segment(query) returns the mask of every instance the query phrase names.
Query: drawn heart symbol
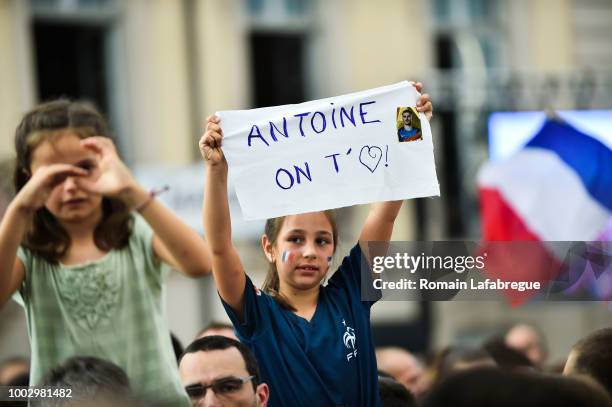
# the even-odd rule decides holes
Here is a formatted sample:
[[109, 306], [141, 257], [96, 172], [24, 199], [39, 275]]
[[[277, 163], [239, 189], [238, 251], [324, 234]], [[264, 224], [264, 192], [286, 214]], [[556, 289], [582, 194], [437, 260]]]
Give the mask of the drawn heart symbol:
[[383, 153], [381, 148], [377, 146], [367, 146], [367, 145], [361, 148], [359, 159], [362, 164], [373, 174], [381, 160]]

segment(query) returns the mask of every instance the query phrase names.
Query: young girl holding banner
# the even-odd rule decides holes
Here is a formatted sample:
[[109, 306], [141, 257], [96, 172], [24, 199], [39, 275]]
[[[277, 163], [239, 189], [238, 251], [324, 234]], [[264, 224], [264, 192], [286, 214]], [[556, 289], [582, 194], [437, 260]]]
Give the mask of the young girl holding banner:
[[[246, 274], [231, 239], [231, 222], [227, 196], [227, 164], [222, 151], [222, 132], [219, 118], [211, 116], [199, 145], [207, 165], [203, 219], [207, 239], [212, 251], [213, 273], [220, 297], [240, 339], [255, 352], [260, 367], [262, 380], [270, 386], [270, 406], [380, 406], [376, 363], [370, 325], [370, 309], [375, 301], [361, 301], [362, 269], [369, 270], [366, 262], [367, 241], [386, 241], [390, 239], [394, 223], [402, 202], [386, 202], [372, 205], [359, 239], [325, 287], [321, 284], [328, 272], [337, 244], [337, 229], [332, 213], [328, 211], [288, 216], [268, 220], [261, 243], [271, 268], [261, 293]], [[428, 95], [421, 95], [417, 109], [430, 117], [432, 108]], [[416, 87], [419, 92], [422, 86], [419, 82]], [[368, 271], [363, 278], [371, 278]]]

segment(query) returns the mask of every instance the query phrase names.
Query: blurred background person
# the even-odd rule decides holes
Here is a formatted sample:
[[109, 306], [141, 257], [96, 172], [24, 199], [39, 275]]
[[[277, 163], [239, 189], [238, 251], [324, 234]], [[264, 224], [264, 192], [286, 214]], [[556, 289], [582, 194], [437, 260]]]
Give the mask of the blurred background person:
[[63, 364], [52, 369], [43, 379], [39, 386], [57, 387], [59, 389], [71, 389], [71, 397], [49, 397], [41, 398], [31, 402], [32, 407], [88, 406], [109, 407], [126, 403], [132, 398], [132, 392], [127, 375], [121, 368], [109, 361], [93, 357], [77, 356], [69, 359]]
[[376, 349], [376, 360], [379, 371], [389, 374], [394, 379], [412, 393], [415, 397], [419, 397], [426, 387], [426, 381], [424, 368], [420, 361], [413, 355], [409, 352], [399, 347], [385, 347]]
[[605, 328], [594, 332], [582, 339], [573, 346], [562, 374], [571, 376], [578, 375], [585, 375], [593, 379], [602, 385], [612, 398], [612, 328]]
[[386, 376], [385, 374], [379, 374], [378, 382], [381, 401], [381, 407], [417, 407], [417, 402], [414, 396], [405, 387], [390, 376]]
[[503, 337], [494, 336], [483, 344], [483, 348], [491, 357], [500, 368], [508, 370], [528, 370], [536, 368], [529, 358], [523, 353], [507, 345]]
[[436, 383], [438, 383], [452, 374], [463, 370], [487, 367], [495, 367], [496, 363], [492, 357], [484, 350], [476, 348], [456, 347], [451, 346], [440, 352], [437, 359], [433, 364], [437, 366]]
[[[10, 357], [0, 362], [0, 385], [6, 386], [11, 385], [23, 385], [27, 386], [29, 382], [29, 360], [23, 357], [15, 356], [14, 357]], [[25, 383], [27, 384], [14, 384], [17, 383]]]
[[523, 353], [531, 362], [535, 366], [541, 368], [547, 360], [548, 356], [546, 341], [544, 334], [534, 326], [524, 323], [520, 323], [511, 327], [505, 335], [505, 344], [511, 348]]
[[488, 407], [492, 406], [501, 407], [572, 407], [576, 406], [605, 407], [610, 407], [612, 402], [602, 388], [596, 384], [577, 379], [570, 379], [557, 375], [545, 375], [537, 372], [529, 373], [522, 373], [507, 371], [495, 368], [481, 368], [461, 371], [452, 375], [435, 387], [423, 403], [422, 407]]

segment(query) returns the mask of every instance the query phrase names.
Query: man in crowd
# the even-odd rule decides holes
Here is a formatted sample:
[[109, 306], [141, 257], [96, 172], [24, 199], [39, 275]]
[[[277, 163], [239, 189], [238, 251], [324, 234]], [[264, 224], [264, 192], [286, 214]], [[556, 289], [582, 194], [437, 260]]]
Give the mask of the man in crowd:
[[571, 351], [563, 371], [564, 375], [586, 375], [598, 382], [607, 390], [608, 394], [612, 397], [612, 328], [605, 328], [594, 332], [581, 340], [574, 345]]
[[18, 357], [11, 357], [0, 363], [0, 385], [6, 386], [11, 385], [16, 385], [13, 383], [21, 383], [25, 380], [19, 379], [22, 377], [26, 378], [25, 381], [27, 386], [29, 374], [29, 362], [26, 358]]
[[426, 385], [425, 371], [420, 362], [410, 352], [398, 347], [384, 347], [376, 349], [376, 357], [378, 369], [390, 375], [418, 398], [425, 389]]
[[194, 406], [210, 407], [214, 406], [243, 407], [266, 407], [269, 396], [269, 389], [266, 383], [260, 383], [260, 376], [257, 362], [253, 354], [245, 345], [238, 341], [224, 336], [206, 336], [196, 340], [187, 347], [179, 363], [179, 370], [182, 382]]
[[55, 387], [59, 389], [71, 389], [70, 397], [64, 397], [60, 396], [43, 398], [33, 401], [30, 405], [34, 407], [54, 407], [71, 406], [114, 407], [131, 405], [132, 393], [127, 375], [123, 370], [112, 362], [93, 357], [77, 356], [68, 359], [61, 365], [51, 370], [44, 378], [40, 385]]
[[546, 361], [548, 357], [546, 346], [546, 342], [543, 334], [533, 326], [523, 323], [515, 325], [507, 331], [505, 338], [505, 342], [507, 346], [524, 354], [531, 362], [536, 367], [541, 368]]

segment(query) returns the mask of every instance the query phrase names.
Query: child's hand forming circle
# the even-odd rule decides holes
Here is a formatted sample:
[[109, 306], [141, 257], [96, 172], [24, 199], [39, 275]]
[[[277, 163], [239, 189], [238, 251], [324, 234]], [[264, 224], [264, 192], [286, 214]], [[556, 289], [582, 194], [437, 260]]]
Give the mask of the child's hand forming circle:
[[223, 135], [221, 127], [219, 125], [220, 119], [214, 115], [208, 116], [206, 129], [199, 142], [199, 146], [201, 154], [207, 164], [214, 166], [220, 164], [225, 163], [225, 158], [221, 148]]
[[87, 176], [88, 172], [82, 168], [68, 164], [53, 164], [46, 166], [42, 166], [37, 169], [28, 181], [15, 197], [15, 203], [21, 208], [32, 212], [44, 206], [51, 192], [57, 185], [62, 183], [69, 176], [80, 177]]
[[130, 206], [134, 204], [130, 198], [133, 191], [137, 189], [137, 184], [126, 165], [119, 158], [115, 147], [113, 143], [109, 138], [103, 137], [92, 137], [81, 140], [82, 147], [89, 149], [96, 153], [99, 157], [99, 175], [96, 179], [78, 178], [76, 183], [83, 189], [91, 193], [99, 194], [105, 196], [112, 196], [117, 197], [125, 201]]

